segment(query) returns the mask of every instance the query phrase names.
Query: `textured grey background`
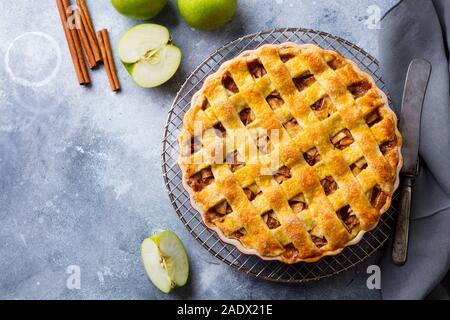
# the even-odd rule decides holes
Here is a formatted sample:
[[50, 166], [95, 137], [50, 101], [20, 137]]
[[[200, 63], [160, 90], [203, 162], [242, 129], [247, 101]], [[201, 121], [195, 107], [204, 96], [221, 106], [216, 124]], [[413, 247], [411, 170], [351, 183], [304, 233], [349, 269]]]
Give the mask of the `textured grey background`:
[[[238, 10], [232, 22], [217, 31], [203, 32], [191, 29], [180, 19], [173, 0], [154, 21], [168, 26], [175, 42], [184, 54], [180, 69], [173, 79], [160, 88], [147, 90], [136, 87], [122, 66], [117, 64], [123, 89], [119, 94], [111, 94], [104, 70], [91, 73], [92, 86], [88, 88], [78, 87], [54, 1], [1, 0], [0, 5], [0, 276], [0, 298], [55, 299], [152, 299], [156, 298], [267, 299], [378, 298], [380, 292], [366, 288], [366, 269], [377, 257], [343, 274], [322, 281], [296, 285], [277, 284], [254, 279], [232, 270], [209, 254], [187, 232], [178, 219], [165, 192], [160, 166], [160, 142], [166, 115], [178, 89], [191, 70], [217, 48], [229, 41], [245, 34], [278, 27], [306, 27], [331, 32], [352, 41], [377, 56], [376, 31], [367, 28], [368, 6], [377, 5], [384, 14], [397, 0], [341, 0], [337, 1], [287, 0], [240, 0]], [[159, 229], [171, 229], [178, 233], [187, 247], [191, 265], [191, 276], [187, 286], [168, 295], [162, 294], [147, 281], [140, 261], [139, 248], [141, 240]], [[119, 15], [106, 0], [87, 0], [96, 28], [108, 27], [114, 45], [123, 33], [137, 22]], [[81, 270], [81, 290], [69, 290], [66, 285], [68, 265], [78, 265]], [[36, 88], [20, 82], [20, 78], [34, 82], [48, 79], [48, 83]], [[25, 33], [42, 31], [56, 41], [56, 47], [46, 37]], [[62, 60], [58, 68], [58, 47]], [[55, 69], [55, 77], [50, 77]]]

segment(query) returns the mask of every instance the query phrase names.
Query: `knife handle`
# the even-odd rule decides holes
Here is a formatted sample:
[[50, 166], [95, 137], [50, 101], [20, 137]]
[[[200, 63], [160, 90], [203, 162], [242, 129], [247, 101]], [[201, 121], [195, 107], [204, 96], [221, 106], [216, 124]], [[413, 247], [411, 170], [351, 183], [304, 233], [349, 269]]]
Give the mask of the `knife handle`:
[[402, 182], [400, 194], [400, 200], [397, 221], [394, 241], [393, 245], [392, 258], [393, 262], [398, 265], [404, 265], [407, 259], [408, 247], [408, 238], [410, 222], [411, 194], [412, 189], [413, 179], [409, 177], [404, 177]]

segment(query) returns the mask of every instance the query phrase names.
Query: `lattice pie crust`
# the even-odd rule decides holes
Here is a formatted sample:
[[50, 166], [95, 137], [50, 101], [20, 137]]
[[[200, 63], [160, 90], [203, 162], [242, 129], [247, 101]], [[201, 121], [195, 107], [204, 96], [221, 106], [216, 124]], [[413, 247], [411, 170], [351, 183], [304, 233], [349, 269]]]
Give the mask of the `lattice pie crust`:
[[[389, 107], [386, 97], [369, 75], [361, 71], [356, 64], [337, 53], [309, 44], [284, 43], [279, 45], [265, 45], [255, 50], [247, 51], [222, 65], [219, 71], [208, 77], [200, 91], [195, 94], [190, 108], [185, 115], [179, 141], [181, 149], [179, 163], [183, 173], [184, 186], [190, 195], [192, 204], [201, 214], [205, 224], [217, 232], [221, 239], [236, 246], [241, 252], [257, 255], [264, 259], [274, 259], [289, 263], [317, 261], [324, 256], [337, 254], [346, 246], [359, 242], [365, 232], [374, 228], [385, 211], [389, 208], [393, 193], [398, 185], [398, 175], [402, 162], [400, 150], [402, 142], [395, 115]], [[217, 161], [217, 145], [224, 148], [223, 161]], [[202, 133], [213, 127], [216, 135], [198, 134], [199, 123]], [[257, 156], [249, 154], [250, 146], [257, 150]], [[271, 132], [277, 132], [277, 139], [271, 139]], [[277, 158], [276, 168], [269, 160]]]

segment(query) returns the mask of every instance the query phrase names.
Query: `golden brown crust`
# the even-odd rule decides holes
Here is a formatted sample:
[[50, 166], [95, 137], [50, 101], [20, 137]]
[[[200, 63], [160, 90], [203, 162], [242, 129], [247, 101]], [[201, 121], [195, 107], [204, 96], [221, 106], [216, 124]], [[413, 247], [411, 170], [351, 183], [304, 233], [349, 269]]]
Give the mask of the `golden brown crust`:
[[[376, 86], [372, 78], [358, 68], [356, 64], [340, 56], [337, 52], [324, 50], [314, 45], [300, 45], [286, 43], [278, 45], [265, 45], [255, 50], [246, 52], [222, 65], [218, 72], [207, 78], [202, 89], [194, 96], [192, 103], [183, 120], [183, 129], [179, 137], [181, 150], [179, 164], [182, 170], [184, 186], [190, 193], [193, 206], [200, 212], [206, 225], [216, 231], [222, 240], [234, 244], [243, 252], [258, 255], [264, 259], [274, 259], [289, 263], [317, 261], [324, 256], [338, 254], [345, 246], [357, 243], [365, 232], [375, 227], [380, 217], [390, 206], [392, 195], [398, 184], [398, 173], [402, 163], [400, 151], [402, 140], [397, 128], [396, 116], [390, 109], [385, 95]], [[213, 159], [231, 145], [234, 149], [234, 157], [240, 154], [239, 166], [232, 167]], [[279, 158], [278, 173], [262, 174], [262, 170], [271, 170], [268, 160], [272, 157]], [[279, 128], [276, 142], [260, 134], [264, 130], [269, 133]], [[202, 133], [200, 146], [192, 147], [199, 127]], [[206, 133], [212, 128], [221, 130], [219, 144], [216, 136]], [[258, 157], [249, 158], [248, 148], [258, 148]]]

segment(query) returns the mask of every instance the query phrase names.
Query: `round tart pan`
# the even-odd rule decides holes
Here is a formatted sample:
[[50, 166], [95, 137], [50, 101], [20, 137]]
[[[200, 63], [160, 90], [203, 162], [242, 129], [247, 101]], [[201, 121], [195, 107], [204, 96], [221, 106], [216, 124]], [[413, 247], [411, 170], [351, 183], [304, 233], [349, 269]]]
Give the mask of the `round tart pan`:
[[255, 277], [280, 282], [302, 282], [319, 279], [337, 274], [346, 270], [365, 260], [379, 249], [390, 236], [393, 226], [395, 209], [397, 202], [395, 194], [390, 209], [382, 215], [378, 224], [374, 230], [367, 232], [359, 243], [353, 246], [346, 247], [341, 253], [335, 256], [328, 256], [314, 263], [301, 263], [290, 265], [277, 261], [265, 261], [256, 256], [243, 254], [235, 246], [222, 242], [216, 233], [203, 224], [201, 214], [192, 207], [188, 193], [183, 187], [181, 170], [178, 166], [178, 139], [184, 113], [189, 109], [192, 97], [202, 87], [204, 79], [218, 70], [222, 63], [237, 56], [243, 51], [255, 49], [264, 44], [273, 43], [295, 42], [299, 44], [310, 43], [316, 44], [322, 48], [336, 51], [345, 57], [357, 63], [361, 70], [371, 75], [380, 89], [386, 92], [385, 84], [381, 79], [378, 61], [361, 48], [346, 40], [328, 33], [309, 29], [295, 28], [284, 28], [251, 34], [240, 38], [225, 45], [207, 58], [190, 74], [178, 93], [168, 114], [162, 142], [162, 163], [163, 175], [167, 191], [172, 204], [181, 221], [192, 235], [203, 247], [220, 260], [238, 270]]

